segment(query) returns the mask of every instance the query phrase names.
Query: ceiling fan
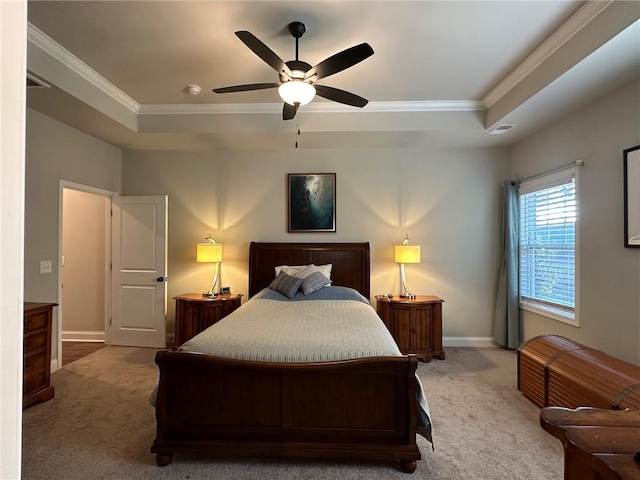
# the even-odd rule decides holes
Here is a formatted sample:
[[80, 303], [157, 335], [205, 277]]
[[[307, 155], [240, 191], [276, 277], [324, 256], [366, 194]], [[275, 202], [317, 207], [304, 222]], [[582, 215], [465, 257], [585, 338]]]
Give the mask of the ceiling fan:
[[240, 85], [213, 89], [214, 93], [226, 93], [278, 88], [279, 94], [284, 101], [283, 114], [283, 120], [290, 120], [294, 118], [299, 107], [310, 102], [316, 94], [329, 100], [348, 105], [362, 108], [368, 103], [367, 99], [343, 90], [314, 83], [320, 79], [329, 76], [349, 68], [371, 56], [374, 52], [369, 44], [363, 43], [342, 51], [326, 59], [314, 66], [298, 59], [298, 41], [306, 31], [305, 25], [300, 22], [293, 22], [288, 25], [289, 32], [295, 39], [295, 60], [285, 62], [275, 53], [255, 36], [247, 31], [235, 31], [236, 36], [259, 57], [279, 74], [279, 82]]

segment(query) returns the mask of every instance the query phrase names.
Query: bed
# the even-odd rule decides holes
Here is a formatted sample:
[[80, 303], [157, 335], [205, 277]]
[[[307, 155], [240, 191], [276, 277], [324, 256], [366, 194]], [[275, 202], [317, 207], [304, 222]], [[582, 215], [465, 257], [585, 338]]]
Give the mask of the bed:
[[[419, 432], [430, 440], [430, 421], [416, 374], [417, 362], [415, 356], [395, 354], [326, 361], [266, 361], [261, 357], [229, 358], [216, 354], [179, 350], [158, 352], [155, 359], [159, 369], [159, 381], [155, 399], [157, 431], [151, 450], [160, 466], [170, 464], [174, 454], [197, 453], [229, 457], [244, 456], [263, 456], [379, 460], [399, 462], [403, 472], [413, 473], [421, 456], [415, 435]], [[197, 340], [202, 335], [216, 337], [223, 328], [240, 321], [244, 308], [259, 302], [268, 303], [272, 298], [261, 299], [274, 279], [276, 265], [332, 265], [331, 285], [352, 288], [368, 300], [370, 296], [369, 243], [254, 243], [250, 245], [249, 274], [249, 301], [219, 323], [218, 332], [203, 332], [192, 340]]]

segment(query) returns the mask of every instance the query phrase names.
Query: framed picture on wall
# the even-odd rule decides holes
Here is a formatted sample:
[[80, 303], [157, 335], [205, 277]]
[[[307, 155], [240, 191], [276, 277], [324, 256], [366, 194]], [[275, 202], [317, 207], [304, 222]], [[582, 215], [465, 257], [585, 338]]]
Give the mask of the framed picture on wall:
[[289, 173], [287, 177], [288, 232], [336, 232], [336, 173], [319, 173], [315, 174], [305, 173]]
[[640, 248], [640, 145], [623, 150], [623, 158], [624, 164], [623, 168], [624, 174], [624, 223], [625, 247], [631, 247]]

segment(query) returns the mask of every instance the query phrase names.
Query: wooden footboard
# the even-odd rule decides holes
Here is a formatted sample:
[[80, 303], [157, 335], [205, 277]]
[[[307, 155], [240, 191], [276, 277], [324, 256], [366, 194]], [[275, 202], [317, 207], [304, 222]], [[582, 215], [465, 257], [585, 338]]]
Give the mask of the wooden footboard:
[[421, 456], [416, 443], [416, 358], [412, 356], [392, 357], [374, 357], [354, 360], [318, 363], [266, 363], [225, 359], [202, 354], [162, 351], [155, 355], [160, 374], [156, 406], [157, 436], [150, 451], [157, 454], [157, 464], [162, 465], [170, 464], [174, 453], [198, 452], [215, 455], [236, 456], [266, 456], [388, 460], [400, 461], [403, 472], [413, 473]]

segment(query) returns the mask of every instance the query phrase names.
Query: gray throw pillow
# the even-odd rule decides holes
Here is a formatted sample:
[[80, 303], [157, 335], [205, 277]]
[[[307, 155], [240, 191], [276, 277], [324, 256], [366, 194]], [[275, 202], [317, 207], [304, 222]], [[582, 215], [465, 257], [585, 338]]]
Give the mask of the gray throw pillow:
[[277, 277], [272, 281], [269, 287], [270, 288], [290, 298], [294, 298], [293, 297], [299, 289], [301, 285], [304, 281], [304, 279], [296, 277], [291, 276], [287, 274], [282, 270]]
[[330, 284], [330, 280], [324, 275], [318, 271], [317, 271], [304, 278], [304, 280], [301, 286], [301, 289], [304, 295], [306, 295], [318, 290]]

